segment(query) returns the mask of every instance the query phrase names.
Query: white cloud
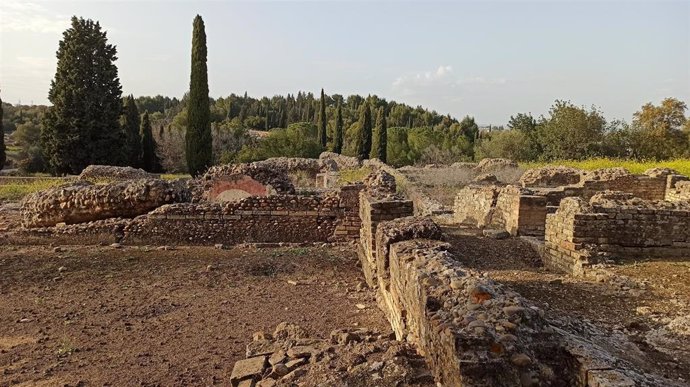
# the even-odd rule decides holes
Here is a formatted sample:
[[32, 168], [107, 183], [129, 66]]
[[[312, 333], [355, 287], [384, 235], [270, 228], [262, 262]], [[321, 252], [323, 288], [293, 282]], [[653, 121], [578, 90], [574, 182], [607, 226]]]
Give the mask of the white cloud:
[[493, 85], [502, 85], [508, 81], [504, 78], [488, 78], [483, 76], [461, 77], [455, 74], [453, 67], [449, 65], [441, 65], [434, 71], [428, 71], [420, 73], [415, 73], [403, 75], [395, 79], [392, 85], [394, 90], [398, 92], [402, 95], [428, 95], [441, 96], [451, 98], [456, 98], [461, 91], [466, 88]]
[[52, 33], [59, 33], [65, 30], [69, 26], [70, 20], [68, 16], [59, 15], [52, 12], [40, 4], [28, 2], [22, 2], [14, 0], [5, 0], [0, 3], [0, 30], [27, 32]]

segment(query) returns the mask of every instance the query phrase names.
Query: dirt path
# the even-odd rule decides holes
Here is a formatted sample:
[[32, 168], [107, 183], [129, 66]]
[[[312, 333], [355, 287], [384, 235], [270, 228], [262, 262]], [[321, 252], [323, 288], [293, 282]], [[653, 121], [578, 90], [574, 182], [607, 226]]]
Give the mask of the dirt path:
[[690, 315], [690, 262], [653, 261], [622, 265], [614, 265], [604, 269], [609, 274], [594, 278], [583, 279], [551, 272], [541, 267], [538, 254], [528, 243], [518, 238], [498, 240], [477, 236], [475, 231], [446, 226], [445, 231], [457, 255], [463, 264], [484, 272], [495, 281], [507, 285], [545, 310], [549, 318], [562, 328], [589, 338], [616, 355], [634, 363], [640, 368], [674, 379], [690, 382], [690, 356], [684, 356], [690, 347], [690, 336], [674, 337], [680, 347], [678, 352], [670, 353], [661, 352], [650, 344], [651, 336], [675, 319]]
[[[316, 336], [326, 337], [334, 328], [358, 326], [385, 331], [390, 330], [370, 291], [355, 289], [362, 279], [350, 247], [216, 250], [212, 248], [185, 248], [169, 251], [131, 247], [116, 249], [109, 247], [64, 247], [56, 253], [52, 248], [3, 246], [0, 253], [0, 385], [110, 385], [115, 386], [228, 385], [233, 362], [244, 357], [245, 346], [255, 330], [271, 330], [282, 321], [297, 323]], [[361, 311], [356, 304], [368, 306]]]

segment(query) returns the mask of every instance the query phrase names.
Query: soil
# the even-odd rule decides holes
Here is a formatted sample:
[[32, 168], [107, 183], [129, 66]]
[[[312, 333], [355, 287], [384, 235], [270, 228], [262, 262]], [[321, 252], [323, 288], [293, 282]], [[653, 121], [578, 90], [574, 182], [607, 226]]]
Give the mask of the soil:
[[228, 385], [234, 362], [244, 358], [246, 345], [255, 331], [268, 331], [283, 321], [299, 324], [316, 337], [327, 337], [333, 329], [357, 326], [386, 332], [390, 329], [383, 315], [376, 306], [373, 292], [361, 286], [362, 278], [352, 246], [348, 246], [268, 249], [237, 248], [226, 250], [203, 247], [168, 249], [137, 247], [62, 246], [58, 248], [2, 246], [0, 253], [0, 386], [18, 385], [73, 386], [105, 385], [120, 386]]
[[652, 261], [627, 263], [602, 267], [595, 277], [580, 278], [548, 271], [542, 267], [539, 255], [529, 243], [519, 238], [497, 240], [479, 236], [479, 231], [454, 227], [445, 227], [445, 231], [457, 255], [464, 265], [481, 271], [494, 280], [511, 288], [543, 309], [555, 325], [583, 336], [604, 347], [613, 354], [637, 365], [640, 369], [680, 381], [690, 381], [690, 358], [685, 351], [690, 347], [690, 336], [674, 337], [686, 350], [671, 354], [659, 351], [646, 340], [648, 333], [661, 329], [674, 318], [690, 315], [690, 261]]

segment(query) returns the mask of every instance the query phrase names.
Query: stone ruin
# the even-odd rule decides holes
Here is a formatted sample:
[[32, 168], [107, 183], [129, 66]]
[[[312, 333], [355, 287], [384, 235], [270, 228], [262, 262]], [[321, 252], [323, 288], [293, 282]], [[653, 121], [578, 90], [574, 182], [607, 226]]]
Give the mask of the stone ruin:
[[545, 239], [545, 263], [552, 268], [582, 276], [584, 268], [608, 259], [645, 256], [676, 256], [688, 254], [688, 240], [682, 230], [687, 228], [686, 208], [690, 198], [690, 179], [666, 168], [653, 168], [640, 175], [634, 175], [621, 168], [581, 171], [565, 167], [547, 167], [525, 172], [520, 181], [521, 186], [501, 186], [493, 184], [471, 184], [458, 192], [454, 207], [454, 222], [480, 228], [504, 230], [514, 236], [530, 236]]
[[[589, 386], [594, 387], [675, 385], [668, 380], [642, 372], [594, 344], [553, 324], [548, 315], [516, 292], [463, 265], [462, 258], [455, 256], [434, 218], [420, 215], [416, 204], [426, 202], [407, 196], [396, 184], [395, 171], [382, 166], [362, 182], [310, 195], [297, 195], [287, 176], [288, 167], [275, 166], [274, 162], [215, 167], [197, 181], [169, 181], [145, 179], [99, 185], [83, 183], [56, 188], [27, 197], [22, 204], [22, 219], [28, 233], [35, 229], [51, 237], [57, 234], [71, 234], [81, 239], [91, 231], [124, 244], [184, 244], [289, 243], [355, 241], [362, 270], [368, 286], [375, 289], [378, 307], [384, 312], [398, 343], [376, 332], [350, 329], [335, 331], [329, 339], [313, 339], [294, 326], [282, 325], [272, 334], [257, 334], [247, 348], [247, 359], [237, 362], [231, 376], [233, 386], [314, 385], [336, 385], [329, 377], [378, 373], [398, 360], [369, 361], [355, 355], [364, 342], [398, 355], [406, 351], [407, 371], [393, 375], [395, 383], [425, 381], [444, 386]], [[545, 238], [543, 263], [549, 268], [578, 275], [597, 262], [640, 255], [690, 254], [690, 181], [672, 171], [655, 170], [636, 176], [616, 169], [584, 174], [570, 185], [551, 187], [561, 181], [575, 181], [572, 172], [534, 172], [522, 181], [524, 186], [470, 185], [458, 193], [454, 214], [455, 221], [481, 227], [505, 230], [513, 235], [531, 235]], [[294, 162], [302, 168], [312, 168], [314, 161]], [[424, 365], [410, 352], [413, 347], [423, 357]]]
[[123, 167], [104, 165], [90, 165], [85, 168], [78, 177], [79, 180], [87, 180], [91, 181], [98, 180], [130, 180], [135, 179], [158, 178], [161, 176], [147, 172], [142, 169], [138, 169], [130, 167]]

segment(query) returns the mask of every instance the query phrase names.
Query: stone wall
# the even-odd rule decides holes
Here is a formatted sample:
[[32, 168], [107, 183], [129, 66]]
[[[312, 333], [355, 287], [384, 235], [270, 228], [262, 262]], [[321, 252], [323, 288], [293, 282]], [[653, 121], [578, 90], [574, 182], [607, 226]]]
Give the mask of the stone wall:
[[376, 279], [376, 257], [375, 238], [378, 224], [383, 221], [409, 216], [413, 215], [413, 205], [412, 201], [406, 199], [388, 198], [380, 198], [372, 197], [369, 192], [364, 190], [360, 192], [359, 201], [359, 217], [361, 221], [360, 240], [358, 255], [359, 255], [362, 268], [367, 284], [371, 287], [376, 287], [378, 283]]
[[686, 176], [678, 175], [667, 175], [667, 184], [666, 191], [665, 200], [672, 201], [683, 201], [690, 202], [690, 180]]
[[358, 238], [360, 225], [357, 213], [359, 207], [358, 195], [362, 185], [344, 186], [342, 190], [316, 196], [278, 195], [266, 196], [251, 196], [235, 202], [219, 203], [186, 203], [162, 206], [146, 215], [137, 218], [125, 227], [122, 243], [133, 244], [188, 244], [193, 245], [255, 243], [298, 243], [342, 241]]
[[605, 387], [642, 385], [647, 386], [657, 385], [656, 380], [651, 381], [596, 346], [550, 325], [543, 311], [532, 305], [515, 292], [468, 268], [462, 266], [461, 260], [450, 251], [450, 245], [440, 240], [443, 236], [440, 229], [430, 218], [412, 216], [378, 223], [374, 247], [377, 267], [372, 270], [377, 284], [377, 301], [390, 323], [398, 339], [413, 343], [424, 357], [438, 384], [445, 386], [560, 386]]
[[591, 265], [608, 260], [616, 260], [661, 257], [677, 257], [690, 259], [690, 203], [684, 202], [652, 201], [636, 198], [630, 194], [606, 192], [596, 195], [588, 202], [580, 198], [567, 198], [562, 201], [557, 211], [547, 216], [546, 226], [544, 262], [547, 267], [576, 275], [583, 275]]
[[[587, 201], [596, 195], [607, 190], [625, 192], [645, 200], [690, 200], [690, 184], [683, 181], [688, 179], [678, 175], [673, 171], [665, 169], [652, 169], [641, 175], [634, 175], [621, 168], [614, 168], [583, 172], [579, 183], [555, 188], [543, 187], [551, 183], [549, 173], [572, 176], [574, 172], [547, 169], [534, 171], [531, 177], [522, 182], [537, 181], [542, 187], [533, 188], [519, 188], [515, 186], [479, 185], [468, 185], [457, 194], [454, 206], [454, 217], [456, 222], [482, 228], [489, 227], [507, 230], [511, 235], [544, 236], [547, 213], [553, 212], [563, 199], [570, 197], [578, 197]], [[566, 179], [562, 176], [555, 176], [556, 180]]]
[[468, 185], [457, 194], [454, 206], [454, 218], [457, 223], [469, 225], [481, 228], [496, 228], [508, 231], [512, 235], [519, 235], [540, 236], [544, 234], [544, 224], [547, 211], [547, 201], [544, 196], [536, 195], [530, 190], [513, 186], [500, 187], [493, 185]]
[[29, 228], [54, 226], [59, 223], [72, 224], [117, 217], [130, 218], [146, 213], [164, 204], [188, 201], [190, 195], [185, 181], [170, 181], [155, 179], [143, 179], [116, 182], [103, 185], [95, 185], [91, 183], [82, 181], [77, 183], [64, 185], [33, 193], [24, 198], [21, 203], [22, 226]]

